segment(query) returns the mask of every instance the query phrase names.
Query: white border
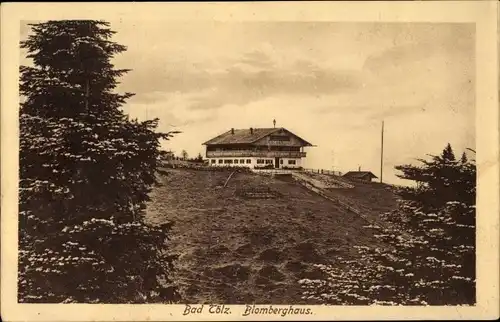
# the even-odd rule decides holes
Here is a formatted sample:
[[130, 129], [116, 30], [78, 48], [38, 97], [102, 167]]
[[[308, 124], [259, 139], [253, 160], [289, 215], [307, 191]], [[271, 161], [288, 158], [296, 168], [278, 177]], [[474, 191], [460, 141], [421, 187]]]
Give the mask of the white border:
[[[4, 3], [1, 7], [1, 71], [1, 167], [2, 198], [1, 239], [2, 243], [1, 308], [2, 319], [10, 321], [28, 320], [32, 321], [145, 320], [267, 320], [271, 319], [292, 320], [359, 319], [491, 319], [499, 316], [499, 193], [498, 78], [497, 28], [498, 6], [497, 1], [421, 2], [388, 2], [341, 2], [237, 3]], [[477, 293], [478, 304], [473, 307], [377, 307], [311, 306], [316, 314], [305, 316], [241, 316], [244, 306], [231, 305], [232, 315], [194, 315], [182, 316], [184, 305], [107, 305], [75, 304], [20, 304], [16, 303], [17, 251], [18, 109], [19, 24], [21, 20], [69, 19], [86, 18], [112, 20], [119, 18], [132, 20], [149, 19], [169, 21], [177, 20], [262, 21], [338, 21], [367, 22], [468, 22], [476, 24], [476, 77], [476, 116], [478, 176]]]

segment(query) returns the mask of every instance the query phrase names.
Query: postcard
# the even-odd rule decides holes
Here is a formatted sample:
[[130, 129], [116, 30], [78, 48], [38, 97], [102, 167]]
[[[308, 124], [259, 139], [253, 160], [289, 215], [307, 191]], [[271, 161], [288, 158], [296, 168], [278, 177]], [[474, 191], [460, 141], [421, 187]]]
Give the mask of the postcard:
[[8, 3], [2, 6], [2, 118], [1, 316], [6, 321], [179, 321], [421, 319], [491, 319], [499, 317], [499, 194], [498, 3], [493, 1], [423, 2], [305, 2], [179, 3]]

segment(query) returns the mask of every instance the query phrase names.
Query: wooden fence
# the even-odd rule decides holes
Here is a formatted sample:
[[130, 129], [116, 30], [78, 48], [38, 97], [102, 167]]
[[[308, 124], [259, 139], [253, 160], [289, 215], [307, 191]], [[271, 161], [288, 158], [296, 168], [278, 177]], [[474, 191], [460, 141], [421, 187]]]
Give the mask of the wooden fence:
[[218, 172], [233, 171], [241, 173], [244, 172], [248, 173], [252, 170], [247, 167], [222, 166], [211, 166], [198, 163], [192, 163], [188, 162], [182, 163], [174, 163], [167, 162], [163, 163], [163, 168], [182, 169], [189, 169], [203, 171], [214, 171]]
[[255, 173], [262, 174], [272, 175], [279, 174], [290, 174], [295, 171], [299, 171], [298, 170], [294, 170], [276, 169], [258, 169], [252, 168], [251, 171]]
[[330, 195], [325, 194], [322, 190], [322, 189], [316, 187], [312, 184], [304, 180], [302, 180], [298, 178], [296, 178], [297, 182], [304, 186], [305, 187], [309, 190], [314, 192], [324, 198], [335, 203], [336, 204], [358, 215], [362, 216], [361, 211], [354, 207], [342, 201], [341, 200]]
[[323, 174], [329, 175], [342, 176], [342, 172], [338, 171], [323, 169], [316, 169], [304, 168], [303, 171], [312, 173]]

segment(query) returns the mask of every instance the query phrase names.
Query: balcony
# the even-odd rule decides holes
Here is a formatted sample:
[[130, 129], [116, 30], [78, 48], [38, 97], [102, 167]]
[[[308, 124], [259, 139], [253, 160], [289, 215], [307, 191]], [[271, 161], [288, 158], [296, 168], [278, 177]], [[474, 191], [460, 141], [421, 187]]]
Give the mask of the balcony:
[[297, 158], [306, 157], [306, 152], [292, 151], [259, 151], [237, 150], [232, 151], [207, 151], [205, 156], [209, 158], [224, 157], [251, 157], [272, 158], [278, 157], [285, 158]]

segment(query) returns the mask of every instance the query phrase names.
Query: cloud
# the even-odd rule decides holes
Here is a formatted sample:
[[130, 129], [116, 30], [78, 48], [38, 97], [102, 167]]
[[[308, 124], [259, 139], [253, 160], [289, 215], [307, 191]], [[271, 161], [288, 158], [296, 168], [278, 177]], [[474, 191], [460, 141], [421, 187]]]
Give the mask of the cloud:
[[[342, 56], [334, 54], [344, 48], [332, 48], [332, 59], [324, 59], [312, 45], [279, 46], [268, 41], [252, 43], [240, 50], [212, 51], [206, 52], [206, 59], [189, 49], [190, 41], [184, 46], [178, 44], [148, 49], [148, 63], [127, 75], [127, 84], [132, 85], [138, 94], [132, 100], [138, 103], [152, 103], [166, 98], [164, 94], [183, 95], [187, 98], [183, 103], [186, 110], [198, 111], [215, 110], [227, 105], [240, 106], [278, 95], [322, 97], [328, 97], [329, 101], [323, 108], [323, 114], [342, 113], [352, 113], [363, 114], [363, 120], [375, 120], [403, 114], [424, 112], [444, 108], [471, 114], [474, 110], [467, 107], [474, 105], [473, 40], [473, 28], [465, 25], [401, 24], [366, 25], [360, 24], [358, 36], [353, 39], [359, 46], [359, 51], [351, 51], [357, 48], [344, 36], [345, 47], [352, 47], [350, 53]], [[355, 57], [354, 61], [359, 60], [364, 45], [367, 49], [360, 68], [349, 62], [348, 57]], [[345, 28], [347, 33], [354, 33], [353, 29]], [[194, 48], [202, 49], [199, 43]], [[376, 47], [377, 42], [384, 45]], [[456, 35], [465, 36], [457, 39]], [[322, 29], [315, 25], [316, 30]], [[387, 39], [393, 42], [389, 45]]]
[[223, 62], [203, 64], [199, 63], [195, 65], [187, 62], [178, 62], [159, 68], [154, 71], [147, 68], [130, 72], [126, 77], [128, 84], [134, 84], [134, 88], [128, 85], [121, 86], [121, 90], [134, 91], [138, 93], [133, 99], [137, 102], [152, 102], [163, 93], [171, 93], [178, 92], [197, 97], [190, 108], [197, 110], [219, 108], [226, 104], [243, 104], [266, 97], [283, 93], [289, 93], [293, 95], [300, 95], [304, 94], [317, 95], [353, 90], [360, 86], [360, 80], [358, 71], [334, 70], [317, 61], [303, 57], [291, 57], [266, 43], [259, 49], [255, 49], [244, 53], [240, 56], [230, 58]]

